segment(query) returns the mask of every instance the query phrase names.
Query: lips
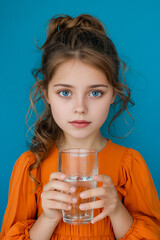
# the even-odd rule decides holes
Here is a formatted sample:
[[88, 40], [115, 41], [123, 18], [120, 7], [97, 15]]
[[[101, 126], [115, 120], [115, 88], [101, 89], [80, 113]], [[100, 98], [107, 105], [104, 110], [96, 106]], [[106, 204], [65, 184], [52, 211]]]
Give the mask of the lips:
[[71, 124], [71, 125], [77, 128], [83, 128], [88, 126], [91, 122], [88, 122], [84, 120], [75, 120], [69, 123]]
[[85, 123], [91, 123], [84, 120], [75, 120], [69, 123], [80, 123], [78, 124]]

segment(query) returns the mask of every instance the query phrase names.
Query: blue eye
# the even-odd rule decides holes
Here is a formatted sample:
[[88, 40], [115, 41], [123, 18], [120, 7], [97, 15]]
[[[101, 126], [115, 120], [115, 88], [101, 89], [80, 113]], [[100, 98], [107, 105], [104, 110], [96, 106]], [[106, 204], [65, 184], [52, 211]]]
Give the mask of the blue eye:
[[95, 97], [98, 97], [102, 95], [102, 92], [98, 91], [93, 91], [92, 93], [91, 91], [91, 95], [93, 93], [94, 98]]
[[64, 97], [68, 97], [69, 95], [69, 91], [65, 90], [61, 91], [60, 90], [59, 94]]
[[[58, 92], [59, 95], [63, 97], [70, 97], [71, 95], [70, 91], [66, 90], [61, 90], [63, 91]], [[93, 91], [89, 94], [92, 94], [93, 97], [99, 97], [104, 94], [102, 93], [104, 92], [99, 91]]]

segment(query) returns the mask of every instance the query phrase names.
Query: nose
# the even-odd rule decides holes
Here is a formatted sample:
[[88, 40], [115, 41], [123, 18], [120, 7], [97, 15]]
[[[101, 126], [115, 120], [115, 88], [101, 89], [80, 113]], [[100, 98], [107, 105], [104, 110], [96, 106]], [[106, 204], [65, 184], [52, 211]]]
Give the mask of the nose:
[[78, 97], [75, 101], [74, 108], [73, 109], [74, 113], [85, 114], [88, 112], [87, 105], [85, 99], [82, 97]]

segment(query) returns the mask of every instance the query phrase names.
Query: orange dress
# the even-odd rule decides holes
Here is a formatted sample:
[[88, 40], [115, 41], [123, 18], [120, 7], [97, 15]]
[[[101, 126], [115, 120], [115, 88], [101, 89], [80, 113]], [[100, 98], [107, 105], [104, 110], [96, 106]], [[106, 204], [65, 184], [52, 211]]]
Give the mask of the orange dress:
[[[132, 226], [122, 239], [134, 240], [139, 239], [156, 240], [160, 240], [160, 205], [155, 187], [152, 178], [144, 160], [138, 152], [132, 149], [126, 148], [116, 144], [115, 145], [110, 139], [107, 145], [101, 152], [98, 152], [99, 174], [108, 175], [111, 177], [118, 193], [118, 196], [134, 219]], [[37, 179], [41, 172], [42, 187], [39, 187], [36, 192], [32, 192], [35, 186], [29, 177], [28, 172], [29, 165], [35, 161], [35, 157], [31, 151], [28, 151], [22, 154], [15, 164], [10, 181], [8, 205], [4, 216], [2, 228], [0, 236], [0, 240], [16, 240], [29, 239], [29, 230], [37, 219], [42, 214], [41, 200], [40, 196], [44, 185], [49, 181], [49, 177], [51, 173], [58, 170], [58, 149], [54, 145], [48, 155], [48, 156], [41, 164], [40, 172], [38, 169], [34, 169], [32, 172]], [[54, 231], [51, 239], [60, 240], [78, 240], [82, 239], [89, 240], [114, 240], [115, 238], [111, 223], [109, 217], [106, 217], [94, 224], [74, 225], [65, 223], [61, 220]], [[94, 216], [98, 215], [103, 209], [94, 209]], [[102, 186], [102, 183], [98, 183], [97, 187]]]

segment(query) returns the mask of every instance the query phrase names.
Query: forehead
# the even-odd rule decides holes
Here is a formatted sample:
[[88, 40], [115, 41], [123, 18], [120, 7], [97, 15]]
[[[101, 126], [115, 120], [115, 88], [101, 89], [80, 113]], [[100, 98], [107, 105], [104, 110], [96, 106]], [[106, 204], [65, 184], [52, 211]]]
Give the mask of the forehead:
[[70, 59], [72, 60], [68, 60], [60, 64], [52, 78], [51, 81], [55, 83], [61, 83], [76, 84], [80, 83], [85, 85], [92, 84], [104, 84], [108, 83], [107, 78], [104, 72], [103, 72], [97, 68], [88, 64], [84, 63], [81, 61], [77, 59]]

